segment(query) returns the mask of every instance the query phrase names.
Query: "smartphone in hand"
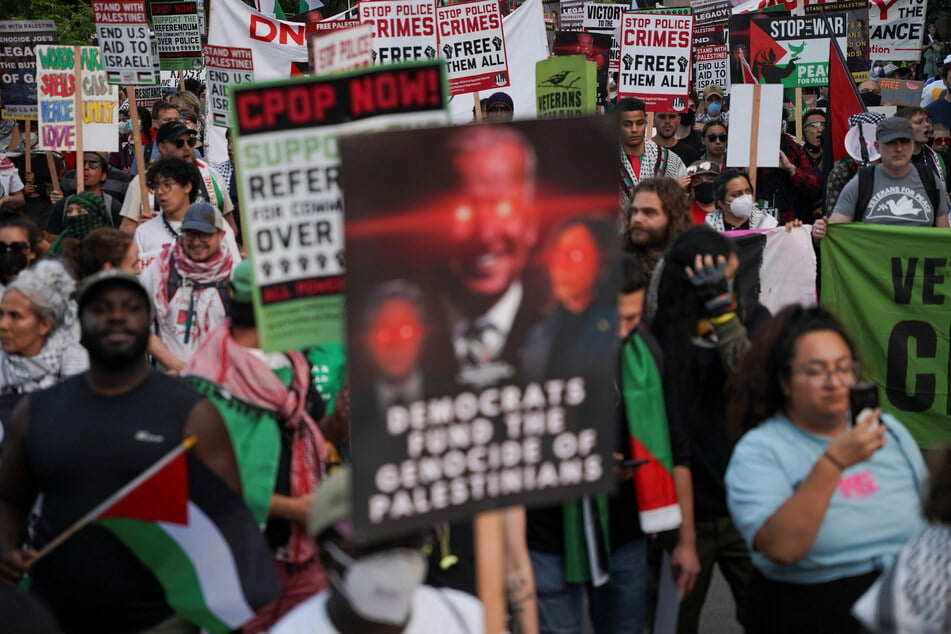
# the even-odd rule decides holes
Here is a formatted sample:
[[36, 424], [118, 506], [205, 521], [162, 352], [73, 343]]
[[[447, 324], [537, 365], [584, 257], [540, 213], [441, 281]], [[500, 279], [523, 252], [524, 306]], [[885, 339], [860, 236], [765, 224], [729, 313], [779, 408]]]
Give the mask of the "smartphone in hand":
[[878, 386], [873, 382], [865, 381], [856, 384], [850, 388], [850, 406], [852, 425], [857, 424], [859, 413], [866, 408], [878, 408], [880, 403]]

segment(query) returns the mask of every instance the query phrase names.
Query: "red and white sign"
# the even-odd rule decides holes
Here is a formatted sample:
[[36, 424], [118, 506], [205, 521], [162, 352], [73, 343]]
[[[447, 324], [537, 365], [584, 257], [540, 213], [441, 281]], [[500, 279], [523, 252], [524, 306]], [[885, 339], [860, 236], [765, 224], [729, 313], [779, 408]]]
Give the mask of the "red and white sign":
[[510, 84], [501, 15], [498, 0], [479, 0], [472, 2], [436, 8], [436, 21], [439, 39], [439, 56], [446, 60], [450, 94], [460, 94], [505, 87]]
[[648, 112], [683, 112], [687, 108], [690, 86], [693, 16], [682, 14], [655, 14], [643, 12], [623, 13], [621, 27], [621, 66], [618, 85], [619, 97], [636, 97], [644, 101]]
[[376, 64], [386, 64], [435, 58], [437, 44], [435, 19], [435, 0], [364, 0], [359, 3], [360, 23], [373, 26], [373, 44]]
[[254, 67], [252, 50], [248, 48], [238, 48], [210, 45], [206, 45], [204, 51], [208, 92], [208, 105], [213, 124], [227, 127], [231, 127], [227, 90], [227, 86], [243, 83], [251, 83], [254, 79]]
[[313, 74], [320, 75], [345, 72], [372, 65], [373, 59], [373, 27], [367, 23], [350, 28], [318, 32], [308, 34], [310, 57], [310, 64]]
[[154, 85], [160, 81], [154, 66], [149, 26], [146, 13], [144, 0], [124, 0], [120, 2], [108, 0], [93, 0], [92, 4], [103, 65], [109, 83], [123, 85]]

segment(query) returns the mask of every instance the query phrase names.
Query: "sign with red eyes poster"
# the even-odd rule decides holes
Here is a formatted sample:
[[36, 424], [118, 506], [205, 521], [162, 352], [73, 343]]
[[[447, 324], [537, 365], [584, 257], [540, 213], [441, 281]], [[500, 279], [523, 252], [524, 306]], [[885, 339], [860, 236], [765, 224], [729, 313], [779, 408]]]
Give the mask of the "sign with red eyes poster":
[[471, 516], [476, 512], [518, 504], [556, 504], [613, 487], [611, 454], [617, 444], [615, 420], [616, 295], [609, 280], [617, 243], [616, 125], [602, 118], [577, 118], [393, 132], [341, 138], [341, 174], [347, 206], [347, 325], [353, 420], [354, 528], [369, 540]]

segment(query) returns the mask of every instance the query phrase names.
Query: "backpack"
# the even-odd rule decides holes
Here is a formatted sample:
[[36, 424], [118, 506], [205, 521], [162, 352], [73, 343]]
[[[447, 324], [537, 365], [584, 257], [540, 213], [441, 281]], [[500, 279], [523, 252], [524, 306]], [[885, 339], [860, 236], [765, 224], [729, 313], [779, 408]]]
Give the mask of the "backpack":
[[[862, 221], [867, 211], [867, 207], [873, 194], [872, 190], [874, 182], [874, 172], [875, 166], [867, 166], [858, 168], [858, 192], [855, 210], [854, 221]], [[933, 210], [933, 217], [936, 221], [939, 206], [939, 193], [937, 188], [934, 174], [928, 166], [917, 163], [911, 163], [917, 170]]]

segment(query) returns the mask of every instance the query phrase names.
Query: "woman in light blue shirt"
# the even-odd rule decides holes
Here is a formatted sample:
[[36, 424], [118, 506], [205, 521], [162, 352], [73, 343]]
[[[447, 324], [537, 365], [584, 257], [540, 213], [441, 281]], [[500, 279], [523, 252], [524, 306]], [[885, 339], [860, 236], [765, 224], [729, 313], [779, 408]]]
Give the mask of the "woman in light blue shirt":
[[876, 410], [862, 410], [855, 425], [850, 422], [849, 392], [859, 375], [854, 346], [840, 324], [825, 309], [789, 306], [761, 328], [734, 378], [729, 415], [738, 432], [745, 433], [735, 448], [726, 475], [729, 512], [750, 547], [755, 570], [748, 593], [746, 633], [858, 632], [858, 623], [848, 614], [853, 603], [894, 559], [905, 543], [923, 529], [919, 502], [925, 470], [921, 455], [908, 431], [895, 419]]

